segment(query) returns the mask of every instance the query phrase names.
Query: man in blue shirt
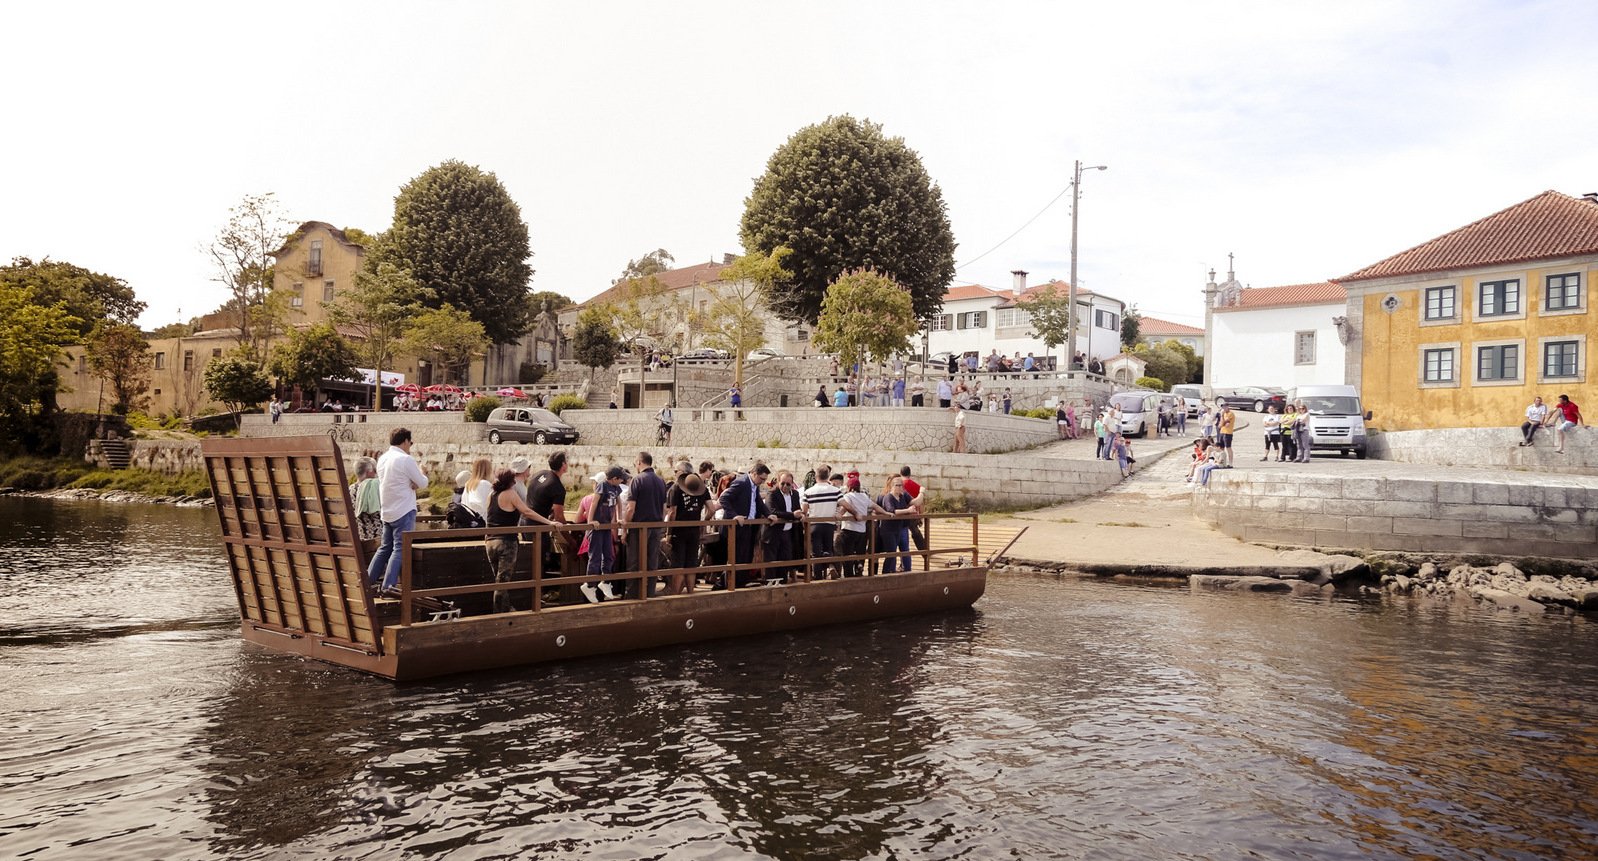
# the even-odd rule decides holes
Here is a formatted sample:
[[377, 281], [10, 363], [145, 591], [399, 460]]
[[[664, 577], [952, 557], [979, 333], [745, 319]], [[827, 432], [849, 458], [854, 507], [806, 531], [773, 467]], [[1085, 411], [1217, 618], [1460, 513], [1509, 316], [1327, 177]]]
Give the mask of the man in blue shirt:
[[953, 388], [948, 377], [939, 381], [937, 387], [937, 395], [939, 399], [939, 406], [946, 409], [950, 407], [953, 394]]
[[905, 407], [905, 382], [902, 376], [897, 376], [893, 382], [891, 395], [893, 407]]

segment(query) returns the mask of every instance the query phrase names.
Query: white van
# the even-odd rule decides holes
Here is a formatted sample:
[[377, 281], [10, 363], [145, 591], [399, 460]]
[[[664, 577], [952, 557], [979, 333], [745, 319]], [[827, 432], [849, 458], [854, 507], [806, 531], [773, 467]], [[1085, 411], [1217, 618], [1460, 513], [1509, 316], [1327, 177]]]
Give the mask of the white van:
[[1345, 457], [1352, 451], [1360, 460], [1367, 457], [1367, 436], [1364, 422], [1372, 417], [1372, 412], [1362, 410], [1358, 392], [1353, 386], [1341, 385], [1299, 386], [1287, 392], [1287, 402], [1302, 401], [1309, 414], [1309, 426], [1311, 437], [1311, 451], [1326, 449], [1340, 450]]

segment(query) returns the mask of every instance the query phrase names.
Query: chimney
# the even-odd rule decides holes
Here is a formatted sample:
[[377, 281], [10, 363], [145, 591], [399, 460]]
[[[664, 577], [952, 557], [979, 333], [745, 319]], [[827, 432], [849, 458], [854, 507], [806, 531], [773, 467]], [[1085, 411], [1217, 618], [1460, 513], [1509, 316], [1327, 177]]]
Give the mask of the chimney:
[[1013, 277], [1013, 292], [1018, 296], [1024, 294], [1026, 287], [1026, 281], [1028, 272], [1024, 270], [1013, 270], [1011, 273]]
[[728, 253], [724, 253], [724, 258], [723, 263], [726, 265], [731, 265], [736, 260], [735, 255]]

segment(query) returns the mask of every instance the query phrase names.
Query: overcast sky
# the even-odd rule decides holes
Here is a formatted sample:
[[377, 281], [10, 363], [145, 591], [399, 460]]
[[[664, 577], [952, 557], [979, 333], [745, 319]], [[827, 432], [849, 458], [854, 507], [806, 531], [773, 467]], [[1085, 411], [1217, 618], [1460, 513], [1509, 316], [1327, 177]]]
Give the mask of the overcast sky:
[[1074, 159], [1110, 166], [1083, 179], [1078, 281], [1169, 320], [1201, 322], [1204, 274], [1236, 252], [1238, 278], [1253, 287], [1332, 279], [1551, 188], [1574, 195], [1598, 190], [1598, 2], [1542, 2], [883, 3], [634, 3], [8, 4], [0, 13], [6, 130], [0, 137], [0, 258], [48, 256], [125, 278], [148, 304], [147, 328], [211, 311], [224, 300], [201, 251], [245, 194], [274, 192], [290, 218], [383, 231], [400, 185], [451, 157], [496, 173], [530, 225], [535, 288], [585, 298], [605, 288], [630, 259], [664, 246], [682, 266], [736, 252], [743, 201], [772, 152], [797, 130], [838, 113], [871, 119], [918, 151], [945, 198], [957, 242], [958, 282], [1008, 287], [1011, 269], [1029, 269], [1032, 284], [1069, 273], [1069, 194], [991, 253], [1069, 186]]

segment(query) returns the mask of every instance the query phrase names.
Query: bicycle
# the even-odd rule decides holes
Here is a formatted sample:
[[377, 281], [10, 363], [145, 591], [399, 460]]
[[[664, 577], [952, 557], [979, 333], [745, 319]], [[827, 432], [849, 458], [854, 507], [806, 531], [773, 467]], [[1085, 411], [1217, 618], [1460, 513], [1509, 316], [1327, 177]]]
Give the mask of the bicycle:
[[658, 424], [655, 436], [655, 445], [664, 445], [668, 443], [671, 427], [670, 425], [662, 424]]
[[335, 441], [355, 441], [355, 435], [353, 429], [348, 427], [343, 427], [335, 426], [328, 429], [328, 433], [331, 439]]

